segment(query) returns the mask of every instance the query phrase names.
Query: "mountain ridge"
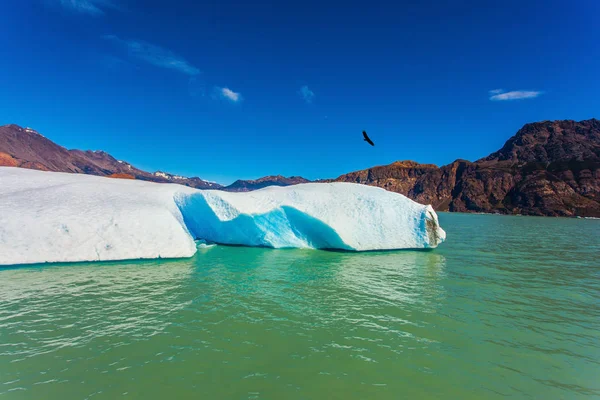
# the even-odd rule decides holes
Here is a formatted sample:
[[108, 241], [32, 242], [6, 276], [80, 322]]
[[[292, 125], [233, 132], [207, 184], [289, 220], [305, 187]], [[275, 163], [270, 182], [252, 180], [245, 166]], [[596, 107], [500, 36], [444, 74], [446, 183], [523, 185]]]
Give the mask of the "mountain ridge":
[[418, 202], [431, 204], [438, 211], [471, 212], [559, 216], [587, 216], [600, 217], [600, 121], [594, 118], [577, 122], [572, 120], [545, 121], [525, 124], [517, 133], [507, 140], [501, 149], [474, 162], [460, 159], [441, 167], [429, 164], [399, 162], [348, 173], [328, 181], [352, 182], [377, 186], [400, 193]]
[[298, 184], [311, 182], [311, 181], [302, 177], [298, 176], [285, 177], [280, 175], [270, 175], [254, 180], [237, 180], [230, 185], [225, 187], [224, 190], [238, 192], [243, 192], [255, 190], [270, 186], [286, 186]]
[[111, 155], [103, 151], [80, 150], [76, 149], [69, 150], [53, 142], [31, 128], [23, 128], [14, 124], [0, 126], [0, 166], [10, 166], [59, 172], [79, 173], [118, 178], [138, 179], [160, 183], [177, 183], [200, 189], [220, 189], [221, 185], [203, 180], [197, 177], [188, 178], [159, 171], [152, 173], [141, 170], [122, 160], [118, 160]]
[[[498, 150], [474, 162], [459, 159], [440, 167], [433, 164], [420, 164], [409, 159], [347, 173], [332, 179], [323, 179], [315, 182], [350, 182], [381, 187], [387, 190], [400, 193], [418, 202], [431, 205], [438, 211], [473, 212], [560, 216], [587, 216], [600, 217], [600, 120], [592, 119], [580, 121], [562, 120], [527, 123]], [[251, 180], [238, 180], [226, 187], [197, 178], [187, 178], [159, 171], [152, 173], [143, 171], [102, 151], [68, 150], [54, 143], [31, 128], [23, 128], [12, 124], [0, 127], [0, 165], [55, 171], [92, 174], [111, 177], [148, 180], [161, 183], [177, 183], [202, 189], [217, 189], [236, 192], [256, 190], [268, 186], [285, 186], [311, 182], [299, 176], [285, 177], [277, 175]]]

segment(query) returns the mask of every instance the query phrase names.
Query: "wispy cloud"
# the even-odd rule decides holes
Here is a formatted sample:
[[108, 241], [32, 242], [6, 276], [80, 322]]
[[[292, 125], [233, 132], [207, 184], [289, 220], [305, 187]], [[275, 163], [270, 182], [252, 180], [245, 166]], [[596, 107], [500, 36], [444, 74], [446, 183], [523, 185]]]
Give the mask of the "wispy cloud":
[[489, 90], [490, 100], [495, 101], [504, 101], [525, 99], [532, 98], [536, 98], [543, 93], [540, 91], [531, 91], [521, 90], [505, 92], [505, 91], [501, 89]]
[[195, 76], [200, 74], [200, 70], [188, 62], [183, 58], [167, 49], [163, 48], [141, 40], [137, 40], [129, 39], [130, 40], [121, 39], [114, 35], [106, 35], [104, 38], [113, 42], [126, 49], [131, 57], [144, 61], [152, 65], [163, 68], [172, 69], [190, 76]]
[[311, 90], [306, 85], [302, 87], [301, 88], [298, 93], [302, 96], [305, 101], [310, 104], [313, 100], [315, 96], [315, 93]]
[[[107, 35], [102, 37], [113, 43], [128, 53], [130, 59], [136, 59], [158, 67], [174, 70], [189, 76], [188, 91], [191, 97], [206, 96], [206, 86], [205, 81], [201, 79], [200, 70], [182, 57], [165, 48], [141, 40], [129, 39], [122, 39], [115, 35]], [[224, 100], [233, 103], [238, 103], [244, 100], [240, 93], [234, 91], [227, 87], [214, 87], [211, 98]], [[120, 58], [114, 57], [110, 57], [109, 59], [116, 67], [119, 63]]]
[[96, 16], [100, 16], [104, 15], [107, 9], [119, 9], [119, 6], [112, 0], [51, 0], [68, 10], [89, 15]]
[[215, 87], [215, 92], [217, 97], [227, 100], [234, 103], [237, 103], [243, 100], [243, 98], [240, 93], [235, 92], [232, 90], [228, 88], [224, 87]]

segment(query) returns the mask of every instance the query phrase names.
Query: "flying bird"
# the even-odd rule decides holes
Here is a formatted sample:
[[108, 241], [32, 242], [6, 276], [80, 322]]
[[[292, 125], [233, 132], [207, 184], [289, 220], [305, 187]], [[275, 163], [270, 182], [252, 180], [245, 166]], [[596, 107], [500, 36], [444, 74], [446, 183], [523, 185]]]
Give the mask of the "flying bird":
[[374, 144], [371, 139], [370, 139], [365, 131], [363, 131], [364, 141], [365, 141], [371, 145], [372, 146], [374, 146]]

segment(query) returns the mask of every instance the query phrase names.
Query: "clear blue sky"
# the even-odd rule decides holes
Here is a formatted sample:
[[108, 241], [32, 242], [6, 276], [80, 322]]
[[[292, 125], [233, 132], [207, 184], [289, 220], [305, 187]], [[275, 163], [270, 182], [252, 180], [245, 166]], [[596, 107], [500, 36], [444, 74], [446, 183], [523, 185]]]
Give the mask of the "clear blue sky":
[[[459, 158], [475, 160], [501, 147], [524, 123], [548, 119], [586, 119], [600, 116], [600, 2], [593, 0], [569, 1], [427, 1], [394, 2], [385, 0], [331, 2], [319, 0], [259, 2], [220, 0], [205, 1], [155, 0], [22, 0], [1, 2], [0, 9], [0, 88], [0, 124], [14, 123], [33, 128], [67, 148], [102, 149], [141, 168], [196, 176], [225, 183], [272, 174], [301, 175], [311, 179], [337, 176], [345, 172], [406, 159], [443, 165]], [[361, 131], [366, 128], [377, 145], [372, 148], [362, 141]]]

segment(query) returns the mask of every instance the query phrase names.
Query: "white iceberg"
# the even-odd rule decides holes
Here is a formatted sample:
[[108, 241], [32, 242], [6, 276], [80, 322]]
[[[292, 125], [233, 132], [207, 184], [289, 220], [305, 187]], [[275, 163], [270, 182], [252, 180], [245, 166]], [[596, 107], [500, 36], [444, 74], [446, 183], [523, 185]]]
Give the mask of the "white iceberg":
[[283, 187], [271, 187], [247, 193], [233, 193], [211, 190], [202, 191], [179, 185], [104, 178], [95, 176], [36, 171], [16, 168], [0, 167], [0, 265], [55, 262], [192, 257], [198, 249], [195, 238], [213, 243], [284, 248], [338, 249], [355, 251], [418, 248], [434, 248], [445, 239], [445, 233], [439, 226], [437, 216], [431, 207], [419, 204], [401, 195], [378, 188], [348, 183], [317, 183]]

